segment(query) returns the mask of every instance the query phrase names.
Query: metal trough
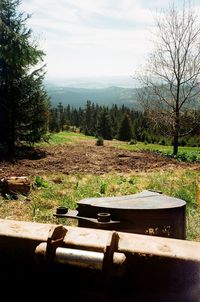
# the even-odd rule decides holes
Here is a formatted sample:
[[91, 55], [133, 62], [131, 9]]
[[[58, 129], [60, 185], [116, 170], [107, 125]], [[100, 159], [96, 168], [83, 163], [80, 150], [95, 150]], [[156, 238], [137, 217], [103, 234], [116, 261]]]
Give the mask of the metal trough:
[[78, 219], [78, 226], [83, 227], [96, 228], [108, 230], [114, 230], [124, 232], [141, 234], [180, 239], [185, 239], [186, 235], [186, 202], [180, 199], [171, 197], [158, 192], [146, 190], [136, 194], [117, 197], [111, 197], [91, 198], [80, 200], [78, 203], [77, 211], [68, 211], [67, 208], [57, 209], [56, 217], [69, 218], [73, 218]]
[[158, 302], [200, 302], [200, 243], [183, 240], [152, 236], [86, 228], [34, 223], [6, 220], [0, 220], [0, 275], [1, 295], [6, 294], [6, 297], [23, 298], [39, 299], [43, 298], [48, 299], [53, 298], [80, 301], [124, 302], [129, 301], [143, 302], [147, 301]]

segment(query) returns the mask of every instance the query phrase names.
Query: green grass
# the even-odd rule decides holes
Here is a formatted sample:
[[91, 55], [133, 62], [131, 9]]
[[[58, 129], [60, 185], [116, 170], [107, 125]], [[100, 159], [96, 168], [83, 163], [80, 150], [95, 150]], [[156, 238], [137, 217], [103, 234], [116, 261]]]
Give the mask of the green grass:
[[[23, 220], [47, 223], [62, 223], [53, 216], [58, 206], [65, 206], [71, 209], [76, 209], [77, 201], [85, 198], [109, 196], [117, 196], [133, 194], [140, 192], [145, 189], [150, 189], [163, 192], [168, 195], [183, 199], [187, 204], [187, 240], [200, 240], [200, 212], [197, 206], [197, 180], [200, 175], [197, 171], [179, 169], [175, 171], [165, 171], [146, 173], [134, 173], [125, 175], [113, 174], [107, 174], [99, 176], [89, 175], [70, 175], [56, 174], [43, 176], [39, 183], [44, 185], [34, 186], [27, 202], [25, 197], [17, 201], [0, 199], [0, 217], [18, 220]], [[62, 219], [63, 224], [77, 225], [75, 220], [68, 220]]]
[[59, 144], [72, 143], [74, 143], [87, 140], [94, 140], [95, 138], [91, 136], [87, 136], [81, 133], [70, 132], [66, 132], [67, 131], [63, 132], [55, 133], [50, 134], [49, 141], [47, 142], [42, 142], [35, 144], [35, 146], [40, 147], [48, 147], [55, 146]]
[[[132, 145], [126, 142], [120, 142], [116, 140], [114, 140], [114, 145], [121, 148], [132, 151], [146, 150], [153, 151], [159, 150], [165, 152], [171, 152], [173, 151], [173, 147], [171, 146], [165, 146], [157, 144], [146, 144], [141, 142], [137, 142], [137, 143]], [[184, 147], [180, 146], [179, 148], [179, 152], [200, 152], [200, 147]]]
[[[155, 152], [163, 155], [169, 157], [173, 157], [173, 147], [171, 146], [166, 146], [155, 144], [147, 144], [140, 142], [137, 143], [132, 145], [128, 143], [123, 142], [113, 141], [113, 145], [118, 148], [120, 148], [131, 151], [143, 151], [143, 150]], [[180, 146], [178, 154], [175, 158], [176, 158], [181, 161], [194, 162], [200, 162], [200, 147], [184, 147]]]

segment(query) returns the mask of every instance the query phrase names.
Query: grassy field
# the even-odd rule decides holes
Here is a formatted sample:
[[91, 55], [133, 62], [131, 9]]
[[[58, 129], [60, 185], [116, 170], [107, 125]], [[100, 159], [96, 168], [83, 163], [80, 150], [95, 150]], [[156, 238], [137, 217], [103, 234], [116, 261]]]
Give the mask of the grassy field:
[[60, 132], [58, 133], [52, 133], [49, 137], [49, 141], [47, 142], [41, 142], [36, 144], [36, 147], [49, 147], [54, 146], [60, 144], [81, 142], [82, 141], [94, 140], [95, 138], [91, 136], [87, 136], [81, 133], [69, 132]]
[[[48, 142], [44, 142], [38, 143], [37, 142], [36, 147], [49, 147], [54, 146], [58, 144], [73, 143], [77, 143], [90, 140], [93, 141], [95, 140], [95, 137], [89, 136], [87, 136], [81, 133], [69, 132], [61, 132], [59, 133], [55, 133], [51, 134]], [[146, 144], [142, 142], [137, 142], [136, 144], [132, 144], [125, 142], [121, 142], [117, 140], [113, 140], [112, 145], [116, 147], [131, 151], [139, 151], [144, 150], [148, 151], [159, 152], [165, 155], [169, 156], [173, 151], [173, 147], [171, 146], [166, 146], [155, 144]], [[181, 160], [187, 161], [192, 161], [192, 156], [196, 156], [196, 160], [200, 162], [200, 147], [184, 147], [180, 146], [179, 149], [179, 155], [177, 158]], [[186, 156], [180, 156], [184, 154]]]
[[[50, 137], [49, 142], [43, 142], [36, 144], [36, 147], [49, 147], [54, 146], [58, 144], [73, 143], [77, 143], [90, 140], [94, 142], [95, 138], [91, 136], [85, 136], [85, 135], [81, 133], [67, 132], [61, 132], [59, 133], [55, 133], [50, 135]], [[166, 146], [155, 144], [148, 144], [141, 142], [137, 142], [136, 144], [132, 144], [125, 142], [120, 142], [117, 140], [113, 140], [111, 144], [115, 147], [120, 148], [131, 151], [139, 151], [143, 150], [155, 152], [163, 155], [169, 157], [173, 157], [172, 152], [173, 154], [173, 147], [171, 146]], [[188, 162], [200, 162], [200, 147], [184, 147], [180, 146], [179, 149], [178, 155], [176, 157], [178, 160]]]
[[[117, 145], [120, 147], [122, 147], [131, 151], [146, 150], [153, 151], [157, 151], [157, 150], [165, 152], [171, 152], [173, 151], [173, 147], [171, 146], [167, 146], [155, 144], [147, 144], [140, 142], [131, 145], [130, 143], [123, 142], [117, 143], [119, 141], [115, 140], [116, 144]], [[179, 152], [199, 152], [200, 154], [200, 147], [184, 147], [180, 146], [179, 148]]]
[[[48, 223], [62, 223], [70, 225], [76, 225], [76, 221], [72, 219], [58, 219], [53, 216], [58, 206], [66, 206], [71, 209], [75, 209], [78, 201], [84, 198], [110, 196], [118, 196], [132, 194], [139, 192], [145, 189], [152, 189], [157, 191], [161, 191], [165, 194], [186, 200], [187, 206], [187, 240], [193, 240], [200, 241], [200, 208], [198, 205], [198, 180], [200, 176], [200, 172], [194, 169], [186, 169], [181, 168], [167, 171], [160, 170], [146, 173], [142, 172], [122, 173], [108, 173], [101, 175], [81, 174], [77, 173], [68, 175], [60, 173], [50, 173], [43, 175], [35, 175], [32, 181], [32, 188], [29, 196], [19, 196], [18, 200], [0, 197], [0, 218]], [[94, 140], [94, 138], [85, 136], [78, 133], [65, 133], [53, 134], [49, 143], [43, 143], [37, 146], [45, 146], [50, 147], [59, 144], [79, 143]], [[122, 142], [113, 141], [112, 143], [117, 147], [138, 151], [142, 149], [145, 145], [143, 144], [130, 145]], [[191, 147], [187, 152], [193, 152]], [[145, 146], [151, 148], [153, 146], [146, 145]]]
[[187, 202], [187, 240], [200, 240], [200, 212], [197, 205], [197, 181], [199, 173], [187, 170], [177, 170], [177, 171], [145, 173], [129, 174], [125, 175], [111, 174], [107, 174], [99, 176], [89, 175], [67, 175], [59, 174], [40, 176], [36, 176], [31, 193], [27, 198], [20, 196], [19, 200], [9, 200], [1, 199], [0, 204], [0, 218], [31, 221], [47, 223], [56, 223], [61, 222], [65, 224], [76, 225], [76, 221], [70, 219], [62, 221], [58, 220], [53, 216], [58, 206], [66, 206], [72, 209], [76, 209], [76, 202], [84, 198], [110, 196], [118, 196], [137, 193], [145, 189], [151, 189], [161, 191], [165, 194], [183, 199]]
[[[122, 148], [126, 150], [133, 151], [138, 151], [143, 150], [156, 152], [168, 157], [173, 157], [172, 155], [173, 151], [173, 147], [171, 146], [166, 146], [155, 144], [146, 144], [141, 142], [135, 143], [137, 144], [132, 144], [124, 142], [119, 142], [116, 140], [117, 141], [113, 141], [113, 145], [119, 148]], [[178, 156], [177, 154], [176, 158], [181, 161], [196, 162], [200, 162], [200, 147], [184, 147], [180, 146], [179, 149]]]

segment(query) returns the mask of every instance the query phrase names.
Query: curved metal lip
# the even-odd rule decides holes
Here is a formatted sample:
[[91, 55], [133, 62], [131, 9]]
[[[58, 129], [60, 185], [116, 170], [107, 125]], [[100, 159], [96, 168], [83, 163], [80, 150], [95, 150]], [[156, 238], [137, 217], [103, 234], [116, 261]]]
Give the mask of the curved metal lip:
[[172, 197], [156, 192], [148, 190], [145, 190], [139, 193], [131, 195], [120, 196], [114, 197], [103, 197], [83, 199], [77, 202], [80, 207], [86, 205], [90, 206], [110, 209], [137, 210], [160, 210], [184, 207], [187, 204], [184, 200]]

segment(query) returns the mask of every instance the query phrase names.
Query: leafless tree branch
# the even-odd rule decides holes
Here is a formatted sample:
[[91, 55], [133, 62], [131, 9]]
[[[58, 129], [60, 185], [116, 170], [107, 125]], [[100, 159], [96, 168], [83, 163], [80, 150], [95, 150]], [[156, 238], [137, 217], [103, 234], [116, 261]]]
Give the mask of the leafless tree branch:
[[[183, 114], [196, 102], [197, 109], [200, 93], [200, 25], [198, 17], [192, 10], [189, 2], [188, 5], [184, 5], [181, 11], [173, 5], [167, 10], [156, 16], [155, 48], [150, 56], [145, 68], [138, 78], [143, 87], [138, 94], [139, 99], [148, 113], [151, 120], [156, 124], [168, 123], [171, 130], [174, 142], [174, 154], [178, 153], [178, 138], [184, 134], [181, 131], [183, 119], [182, 118]], [[187, 133], [191, 133], [197, 122], [193, 107], [193, 113], [190, 117], [190, 123], [191, 129], [188, 129]], [[191, 121], [192, 116], [195, 121]]]

